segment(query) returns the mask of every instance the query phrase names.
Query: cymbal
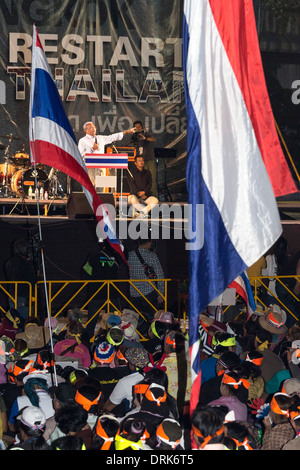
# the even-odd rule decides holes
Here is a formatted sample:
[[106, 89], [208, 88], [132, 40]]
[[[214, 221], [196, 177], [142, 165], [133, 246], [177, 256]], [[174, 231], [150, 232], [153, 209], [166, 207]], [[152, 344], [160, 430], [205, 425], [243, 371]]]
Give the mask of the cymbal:
[[6, 134], [8, 135], [1, 135], [0, 138], [7, 138], [17, 140], [23, 140], [19, 137], [15, 137], [11, 134]]

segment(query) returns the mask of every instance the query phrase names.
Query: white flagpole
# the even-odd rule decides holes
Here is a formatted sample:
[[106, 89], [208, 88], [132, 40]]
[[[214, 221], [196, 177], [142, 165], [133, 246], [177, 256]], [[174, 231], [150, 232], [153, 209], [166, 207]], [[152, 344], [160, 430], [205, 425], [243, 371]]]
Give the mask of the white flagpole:
[[[32, 155], [31, 162], [33, 162], [35, 181], [35, 191], [37, 203], [38, 222], [39, 232], [40, 246], [42, 266], [46, 304], [47, 309], [48, 325], [49, 331], [51, 352], [54, 365], [54, 382], [57, 387], [58, 384], [57, 379], [56, 368], [54, 358], [54, 354], [53, 341], [51, 327], [51, 318], [49, 308], [49, 304], [47, 286], [46, 274], [44, 258], [42, 232], [40, 214], [39, 199], [39, 195], [37, 179], [37, 174], [35, 154], [34, 122], [29, 115], [30, 129], [30, 141], [32, 142], [32, 146], [30, 149], [31, 157]], [[34, 79], [32, 71], [34, 69], [33, 65], [34, 57], [34, 45], [36, 40], [35, 25], [33, 25], [33, 34], [32, 57], [31, 82], [30, 105], [29, 113], [33, 112], [32, 111], [32, 103], [34, 87]]]

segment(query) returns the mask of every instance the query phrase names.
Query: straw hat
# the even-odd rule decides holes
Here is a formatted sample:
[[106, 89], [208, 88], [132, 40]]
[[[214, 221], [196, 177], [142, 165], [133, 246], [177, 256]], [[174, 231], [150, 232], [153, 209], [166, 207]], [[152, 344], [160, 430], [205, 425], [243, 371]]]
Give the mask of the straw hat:
[[278, 305], [273, 305], [267, 312], [264, 316], [259, 317], [258, 321], [261, 327], [266, 330], [274, 334], [280, 335], [281, 334], [287, 332], [287, 328], [285, 324], [287, 316], [285, 311], [281, 309]]
[[40, 326], [35, 323], [28, 323], [25, 328], [24, 332], [16, 334], [16, 339], [24, 339], [26, 342], [29, 349], [36, 349], [44, 347], [49, 341], [50, 337], [49, 328], [43, 327], [45, 326]]

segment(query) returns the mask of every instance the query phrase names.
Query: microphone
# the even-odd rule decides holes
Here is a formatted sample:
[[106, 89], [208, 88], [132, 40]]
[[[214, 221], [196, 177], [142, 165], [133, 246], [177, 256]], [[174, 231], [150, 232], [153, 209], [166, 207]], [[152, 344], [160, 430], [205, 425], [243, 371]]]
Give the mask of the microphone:
[[95, 135], [95, 142], [97, 145], [97, 137]]

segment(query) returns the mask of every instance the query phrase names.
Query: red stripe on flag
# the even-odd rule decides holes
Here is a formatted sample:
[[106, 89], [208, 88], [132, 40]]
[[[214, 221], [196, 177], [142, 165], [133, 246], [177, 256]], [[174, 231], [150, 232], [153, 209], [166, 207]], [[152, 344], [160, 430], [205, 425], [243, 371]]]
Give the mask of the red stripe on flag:
[[243, 96], [262, 156], [265, 165], [272, 185], [275, 197], [297, 192], [297, 189], [291, 174], [280, 144], [266, 85], [260, 52], [252, 0], [209, 0], [215, 22], [225, 49]]
[[[84, 168], [68, 153], [59, 147], [46, 141], [38, 140], [34, 140], [34, 149], [31, 141], [32, 152], [35, 157], [35, 163], [41, 163], [56, 168], [56, 169], [65, 173], [77, 181], [91, 193], [92, 197], [92, 202], [97, 221], [103, 226], [103, 216], [96, 212], [99, 206], [106, 207], [94, 188], [88, 175]], [[119, 244], [113, 243], [107, 238], [108, 241], [119, 254], [125, 262], [127, 264], [124, 254]], [[110, 218], [112, 218], [108, 210], [106, 210]]]

